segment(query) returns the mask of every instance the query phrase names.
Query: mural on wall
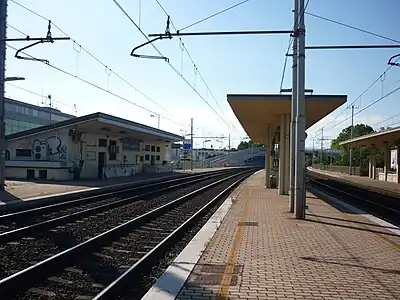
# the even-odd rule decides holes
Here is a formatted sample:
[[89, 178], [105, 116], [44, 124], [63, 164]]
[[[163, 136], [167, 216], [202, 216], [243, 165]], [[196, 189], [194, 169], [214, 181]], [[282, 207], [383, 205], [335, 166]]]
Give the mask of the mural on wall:
[[63, 144], [61, 139], [57, 136], [51, 136], [45, 139], [35, 139], [32, 144], [32, 153], [34, 160], [47, 160], [60, 161], [64, 164], [66, 164], [67, 154], [67, 145]]

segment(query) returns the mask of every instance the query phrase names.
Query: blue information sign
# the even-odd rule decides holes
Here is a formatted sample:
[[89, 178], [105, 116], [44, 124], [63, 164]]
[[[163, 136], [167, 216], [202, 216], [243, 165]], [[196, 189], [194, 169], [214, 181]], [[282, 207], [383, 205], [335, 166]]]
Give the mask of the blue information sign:
[[191, 144], [184, 144], [184, 150], [190, 150], [191, 148]]

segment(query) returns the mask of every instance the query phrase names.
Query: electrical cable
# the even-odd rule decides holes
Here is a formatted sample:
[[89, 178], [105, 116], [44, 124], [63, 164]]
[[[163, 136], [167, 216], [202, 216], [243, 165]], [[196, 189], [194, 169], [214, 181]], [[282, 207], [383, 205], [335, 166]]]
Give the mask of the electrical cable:
[[[155, 114], [166, 120], [170, 121], [180, 126], [184, 125], [179, 123], [167, 117], [157, 113], [128, 99], [123, 97], [93, 83], [87, 80], [75, 75], [56, 66], [49, 63], [39, 61], [41, 62], [41, 63], [69, 76], [78, 79], [78, 80], [98, 89], [109, 94], [126, 102], [144, 110], [152, 114]], [[19, 50], [18, 49], [10, 45], [6, 44], [6, 46], [15, 50]], [[32, 57], [34, 57], [26, 53], [23, 53], [26, 55]]]
[[[178, 31], [180, 32], [189, 28], [193, 26], [203, 22], [221, 14], [228, 11], [245, 3], [251, 1], [249, 0], [246, 0], [242, 1], [229, 7], [215, 13], [207, 17], [193, 23], [184, 27]], [[164, 11], [166, 14], [168, 13], [164, 10]]]
[[[216, 98], [211, 90], [200, 72], [186, 46], [181, 37], [178, 36], [179, 39], [181, 44], [181, 49], [183, 49], [186, 53], [191, 61], [196, 71], [203, 83], [217, 105], [224, 116], [226, 117], [226, 116], [219, 102]], [[157, 3], [166, 15], [167, 17], [170, 16], [166, 10], [161, 4], [158, 0], [156, 0]], [[174, 30], [177, 31], [177, 29], [172, 20], [172, 18], [170, 18], [170, 22]], [[231, 127], [238, 135], [239, 133], [236, 127], [232, 124], [231, 123]]]
[[[117, 73], [110, 68], [104, 63], [94, 55], [75, 40], [71, 38], [71, 41], [80, 47], [83, 51], [100, 64], [111, 71], [115, 76], [128, 85], [145, 98], [166, 112], [170, 114], [170, 112], [165, 108], [157, 102], [147, 95], [138, 89], [132, 84], [127, 80]], [[14, 0], [8, 0], [15, 4], [28, 11], [44, 20], [49, 21], [49, 19], [42, 15], [25, 6]], [[67, 33], [54, 23], [52, 21], [52, 26], [53, 26], [59, 30], [60, 32], [66, 36], [68, 36]], [[14, 29], [16, 28], [9, 25], [8, 26]], [[22, 34], [24, 34], [24, 33], [16, 29], [18, 31]]]
[[[398, 113], [394, 115], [383, 120], [372, 125], [371, 126], [371, 127], [375, 127], [381, 124], [382, 124], [387, 121], [398, 116], [400, 116], [400, 113]], [[399, 123], [398, 121], [397, 123]], [[396, 124], [395, 122], [394, 124]], [[391, 125], [393, 125], [392, 123]]]
[[[187, 84], [209, 107], [223, 122], [226, 126], [227, 125], [229, 129], [231, 127], [218, 113], [209, 103], [185, 77], [180, 74], [179, 70], [177, 70], [169, 61], [165, 61], [169, 66], [178, 76], [184, 80]], [[118, 2], [117, 0], [112, 0], [121, 11], [139, 31], [146, 39], [147, 41], [151, 41], [150, 40], [146, 34], [140, 29], [136, 23], [124, 9]], [[152, 43], [151, 42], [152, 47], [156, 50], [159, 55], [163, 57], [164, 56], [158, 48]]]
[[365, 33], [390, 41], [397, 43], [400, 43], [400, 41], [395, 39], [390, 38], [376, 33], [366, 30], [350, 25], [337, 21], [324, 17], [323, 16], [307, 12], [305, 12], [305, 14], [330, 22], [336, 24], [358, 31]]
[[[385, 76], [389, 70], [394, 66], [391, 65], [380, 75], [354, 100], [347, 106], [349, 106], [353, 105], [356, 102], [370, 90], [377, 82], [381, 80], [382, 76]], [[344, 113], [347, 109], [348, 108], [346, 108], [342, 110], [341, 113], [332, 120], [326, 124], [322, 127], [320, 128], [325, 128], [330, 124], [336, 121], [336, 119]], [[400, 56], [396, 61], [396, 62], [400, 60]], [[345, 121], [338, 123], [340, 124], [344, 122]], [[318, 134], [313, 137], [313, 138], [317, 136]], [[345, 119], [348, 120], [349, 118]], [[333, 128], [337, 126], [332, 127]]]
[[[364, 111], [377, 103], [378, 103], [386, 98], [391, 95], [400, 90], [400, 86], [390, 92], [382, 96], [368, 105], [362, 109], [361, 109], [355, 113], [354, 112], [354, 116], [355, 116], [363, 111]], [[332, 129], [350, 119], [352, 118], [350, 117], [347, 118], [336, 124], [328, 129], [325, 129], [325, 131], [328, 131]]]

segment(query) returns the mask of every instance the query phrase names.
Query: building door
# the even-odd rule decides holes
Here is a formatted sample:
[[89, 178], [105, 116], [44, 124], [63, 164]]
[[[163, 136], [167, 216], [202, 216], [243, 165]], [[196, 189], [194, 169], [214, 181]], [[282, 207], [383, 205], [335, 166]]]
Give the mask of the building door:
[[102, 179], [103, 172], [103, 168], [106, 164], [106, 152], [98, 152], [98, 178]]
[[155, 165], [155, 155], [151, 155], [151, 165]]

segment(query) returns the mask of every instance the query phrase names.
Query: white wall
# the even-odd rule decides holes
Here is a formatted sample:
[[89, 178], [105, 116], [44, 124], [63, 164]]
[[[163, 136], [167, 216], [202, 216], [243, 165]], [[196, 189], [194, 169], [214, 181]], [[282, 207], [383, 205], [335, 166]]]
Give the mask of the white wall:
[[[129, 176], [126, 174], [138, 173], [145, 169], [144, 166], [151, 165], [152, 155], [154, 165], [162, 165], [163, 161], [171, 161], [171, 144], [163, 142], [144, 142], [140, 144], [140, 149], [136, 151], [132, 150], [123, 149], [123, 142], [119, 136], [115, 136], [104, 134], [83, 133], [81, 137], [81, 141], [75, 141], [69, 134], [69, 128], [51, 132], [42, 133], [29, 137], [19, 139], [8, 142], [9, 159], [8, 163], [8, 167], [10, 171], [10, 176], [15, 173], [24, 174], [21, 178], [26, 178], [26, 168], [48, 168], [48, 179], [55, 179], [56, 175], [49, 177], [49, 173], [57, 172], [57, 168], [67, 170], [72, 175], [72, 168], [79, 165], [80, 160], [84, 160], [80, 177], [83, 178], [98, 178], [99, 153], [104, 151], [106, 159], [106, 166], [105, 170], [108, 177], [123, 176]], [[116, 141], [116, 145], [118, 149], [115, 159], [111, 160], [109, 150], [110, 141]], [[32, 150], [32, 156], [17, 156], [17, 149]], [[107, 140], [107, 147], [99, 147], [99, 139], [103, 139]], [[17, 166], [13, 166], [17, 160], [20, 163], [18, 167], [22, 170], [14, 170]], [[41, 152], [35, 152], [35, 146], [39, 146]], [[57, 164], [53, 166], [47, 165], [52, 162]], [[40, 159], [35, 156], [37, 154], [41, 154]], [[63, 174], [62, 178], [67, 177]]]

